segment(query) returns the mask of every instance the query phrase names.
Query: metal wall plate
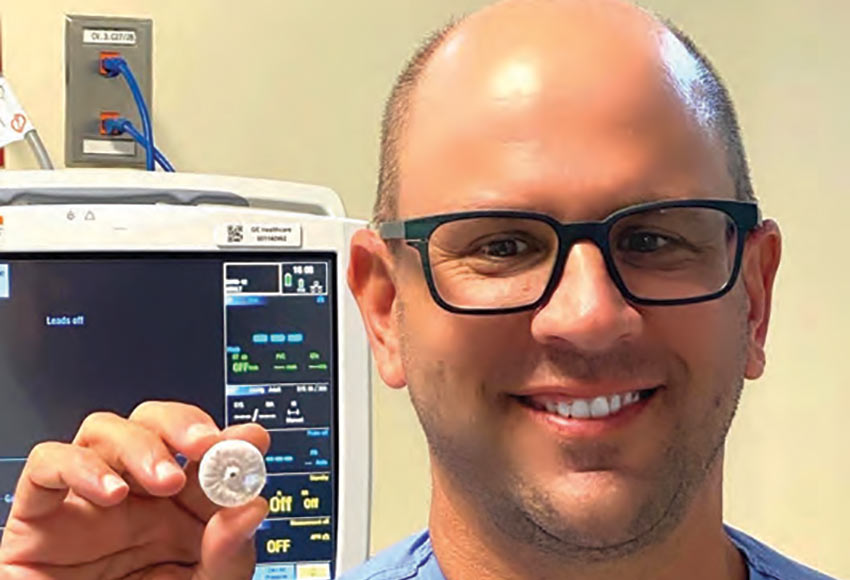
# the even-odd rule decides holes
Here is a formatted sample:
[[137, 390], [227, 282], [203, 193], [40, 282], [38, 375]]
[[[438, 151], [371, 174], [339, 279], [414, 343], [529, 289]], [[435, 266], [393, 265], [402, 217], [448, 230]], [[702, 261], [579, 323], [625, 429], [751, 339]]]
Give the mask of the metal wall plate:
[[137, 80], [149, 108], [152, 112], [152, 21], [148, 19], [68, 15], [66, 19], [65, 45], [66, 51], [66, 131], [65, 162], [67, 166], [106, 166], [145, 167], [145, 151], [126, 135], [117, 136], [101, 135], [101, 113], [114, 112], [129, 119], [141, 131], [141, 120], [133, 97], [123, 77], [107, 78], [99, 73], [101, 52], [116, 52], [126, 59]]

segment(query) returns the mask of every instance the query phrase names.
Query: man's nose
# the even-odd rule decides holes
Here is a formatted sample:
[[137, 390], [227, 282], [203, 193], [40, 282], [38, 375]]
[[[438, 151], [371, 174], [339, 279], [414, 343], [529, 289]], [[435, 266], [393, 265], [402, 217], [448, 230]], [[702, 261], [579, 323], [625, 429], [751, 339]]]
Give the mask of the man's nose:
[[539, 342], [554, 345], [566, 342], [576, 349], [589, 352], [599, 352], [604, 351], [633, 336], [640, 330], [641, 314], [625, 300], [609, 274], [600, 250], [590, 242], [578, 242], [571, 248], [560, 279], [548, 301], [534, 314], [531, 330], [535, 339]]

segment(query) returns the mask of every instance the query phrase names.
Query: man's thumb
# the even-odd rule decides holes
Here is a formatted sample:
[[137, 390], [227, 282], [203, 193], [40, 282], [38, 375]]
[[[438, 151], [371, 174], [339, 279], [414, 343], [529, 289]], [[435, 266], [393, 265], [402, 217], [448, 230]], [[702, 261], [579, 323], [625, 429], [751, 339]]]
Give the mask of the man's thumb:
[[221, 509], [210, 518], [203, 536], [201, 550], [201, 560], [198, 566], [196, 578], [200, 580], [249, 580], [253, 577], [256, 558], [254, 543], [254, 533], [268, 513], [268, 505], [265, 499], [258, 497], [244, 507]]

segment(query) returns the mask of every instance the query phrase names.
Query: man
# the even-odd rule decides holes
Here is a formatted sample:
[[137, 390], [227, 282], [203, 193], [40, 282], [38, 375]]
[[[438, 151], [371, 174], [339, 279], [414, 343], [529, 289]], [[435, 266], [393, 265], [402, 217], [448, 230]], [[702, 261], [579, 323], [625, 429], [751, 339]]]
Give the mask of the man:
[[[781, 250], [777, 224], [759, 219], [733, 113], [721, 85], [689, 46], [651, 16], [616, 0], [508, 0], [473, 15], [435, 38], [401, 77], [388, 106], [376, 228], [354, 236], [349, 283], [359, 303], [382, 378], [393, 388], [407, 386], [430, 443], [433, 491], [429, 528], [346, 576], [352, 579], [777, 579], [824, 578], [721, 524], [722, 448], [744, 379], [761, 375], [773, 282]], [[170, 454], [177, 450], [193, 461], [221, 437], [244, 438], [265, 450], [269, 436], [254, 424], [219, 432], [204, 413], [184, 405], [148, 402], [126, 419], [99, 413], [86, 420], [73, 444], [44, 443], [33, 452], [22, 475], [0, 552], [2, 578], [248, 578], [253, 560], [249, 537], [266, 512], [262, 499], [240, 509], [216, 511], [200, 494], [195, 473], [179, 471]]]
[[722, 466], [724, 442], [745, 380], [762, 375], [773, 282], [781, 254], [778, 225], [758, 217], [734, 113], [720, 81], [687, 38], [634, 7], [617, 0], [506, 0], [471, 16], [435, 37], [409, 66], [392, 95], [385, 119], [382, 176], [374, 230], [354, 236], [349, 282], [361, 308], [381, 376], [391, 388], [407, 387], [430, 446], [432, 498], [428, 530], [395, 546], [345, 578], [352, 580], [520, 579], [785, 580], [825, 578], [722, 524]]

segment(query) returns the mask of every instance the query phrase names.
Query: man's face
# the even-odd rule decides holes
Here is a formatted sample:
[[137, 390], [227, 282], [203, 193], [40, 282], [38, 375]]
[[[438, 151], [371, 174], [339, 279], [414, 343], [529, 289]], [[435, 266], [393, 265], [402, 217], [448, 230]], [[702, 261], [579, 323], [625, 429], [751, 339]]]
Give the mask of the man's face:
[[[721, 451], [748, 365], [748, 294], [742, 280], [723, 298], [684, 307], [638, 307], [625, 301], [607, 273], [599, 249], [587, 240], [572, 247], [562, 278], [550, 300], [536, 311], [508, 315], [476, 316], [452, 314], [440, 308], [429, 295], [417, 251], [402, 245], [394, 252], [395, 311], [403, 376], [429, 442], [437, 484], [463, 494], [479, 513], [513, 536], [564, 549], [604, 554], [636, 548], [665, 533], [680, 520]], [[546, 213], [564, 222], [603, 219], [613, 211], [641, 202], [666, 199], [735, 198], [720, 146], [692, 117], [665, 80], [658, 60], [619, 54], [605, 66], [569, 55], [543, 58], [533, 51], [493, 62], [474, 62], [482, 52], [449, 46], [430, 64], [415, 97], [400, 164], [399, 218], [477, 209], [519, 209]], [[602, 419], [570, 419], [545, 409], [545, 403], [627, 394], [640, 395], [640, 401]]]

